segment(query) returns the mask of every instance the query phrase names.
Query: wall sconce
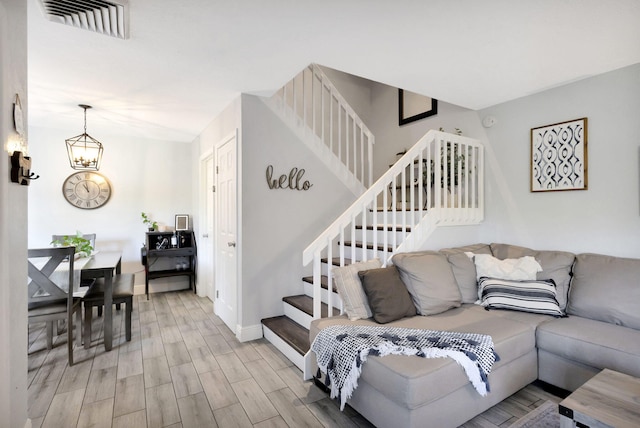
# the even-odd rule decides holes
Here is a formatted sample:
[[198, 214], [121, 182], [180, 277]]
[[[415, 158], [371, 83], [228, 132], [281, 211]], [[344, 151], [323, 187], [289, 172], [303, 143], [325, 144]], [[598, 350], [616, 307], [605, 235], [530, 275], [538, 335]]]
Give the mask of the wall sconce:
[[40, 176], [30, 172], [31, 166], [31, 158], [27, 156], [28, 148], [27, 142], [24, 135], [24, 114], [22, 110], [20, 99], [18, 94], [16, 94], [13, 109], [14, 128], [17, 133], [9, 136], [5, 145], [5, 149], [9, 154], [11, 166], [10, 175], [11, 182], [18, 183], [22, 185], [29, 185], [30, 181], [40, 178]]
[[14, 151], [10, 158], [11, 160], [11, 182], [17, 183], [23, 185], [29, 185], [30, 181], [40, 178], [40, 176], [30, 172], [31, 166], [31, 158], [24, 156], [22, 152], [18, 151]]
[[26, 157], [28, 154], [28, 147], [25, 139], [23, 135], [17, 134], [13, 134], [8, 137], [5, 147], [6, 152], [10, 155], [17, 151], [22, 152]]
[[84, 109], [84, 133], [74, 137], [65, 140], [66, 144], [71, 168], [78, 170], [93, 170], [98, 171], [101, 163], [103, 151], [103, 146], [100, 142], [89, 135], [86, 131], [86, 111], [92, 107], [88, 105], [81, 104], [78, 106]]

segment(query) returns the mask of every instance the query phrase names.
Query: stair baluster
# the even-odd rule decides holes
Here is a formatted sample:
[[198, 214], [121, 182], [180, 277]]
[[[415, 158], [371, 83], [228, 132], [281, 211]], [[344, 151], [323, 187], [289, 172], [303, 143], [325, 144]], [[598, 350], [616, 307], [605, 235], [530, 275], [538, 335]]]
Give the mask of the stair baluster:
[[[307, 265], [313, 260], [314, 277], [314, 296], [319, 295], [315, 290], [320, 288], [320, 276], [315, 269], [322, 269], [316, 260], [327, 254], [329, 278], [331, 267], [331, 255], [336, 246], [340, 255], [340, 266], [344, 265], [345, 238], [351, 243], [350, 260], [355, 262], [371, 258], [370, 249], [376, 254], [378, 247], [377, 229], [399, 231], [401, 236], [394, 232], [390, 242], [386, 232], [383, 239], [384, 244], [381, 250], [382, 261], [385, 266], [392, 254], [400, 250], [407, 251], [418, 249], [433, 231], [435, 225], [452, 225], [477, 224], [483, 220], [483, 150], [480, 142], [466, 137], [431, 130], [426, 134], [375, 183], [363, 194], [303, 252], [303, 264]], [[356, 228], [358, 224], [362, 226], [361, 243], [356, 243]], [[314, 318], [320, 318], [320, 302], [314, 302]], [[371, 217], [373, 235], [369, 241], [366, 225]], [[382, 211], [382, 224], [379, 223], [378, 209]], [[387, 191], [392, 199], [389, 203]]]
[[301, 138], [345, 183], [357, 196], [363, 193], [373, 180], [373, 145], [375, 141], [373, 134], [338, 91], [319, 66], [311, 64], [275, 93], [268, 105], [275, 111], [298, 133]]

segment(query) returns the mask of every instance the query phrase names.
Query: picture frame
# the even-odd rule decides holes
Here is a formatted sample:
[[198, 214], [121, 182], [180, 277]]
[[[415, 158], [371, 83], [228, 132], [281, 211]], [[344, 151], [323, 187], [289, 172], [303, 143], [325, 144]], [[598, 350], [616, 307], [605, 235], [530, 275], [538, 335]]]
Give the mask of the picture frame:
[[571, 190], [588, 190], [588, 184], [588, 122], [587, 117], [533, 128], [531, 132], [530, 192], [564, 191]]
[[185, 231], [190, 230], [189, 225], [189, 215], [175, 215], [175, 230], [178, 231]]
[[436, 99], [401, 89], [398, 89], [399, 113], [399, 126], [403, 125], [432, 116], [436, 115], [438, 111], [438, 102]]

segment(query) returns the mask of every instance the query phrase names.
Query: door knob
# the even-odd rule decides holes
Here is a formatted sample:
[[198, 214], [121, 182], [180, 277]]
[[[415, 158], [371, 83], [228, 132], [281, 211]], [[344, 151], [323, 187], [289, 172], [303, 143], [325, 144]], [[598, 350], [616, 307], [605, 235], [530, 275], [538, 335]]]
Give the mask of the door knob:
[[228, 242], [228, 246], [231, 247], [235, 247], [236, 245], [236, 243], [234, 242]]
[[205, 233], [201, 236], [204, 238], [208, 238], [209, 236], [209, 234], [207, 233]]

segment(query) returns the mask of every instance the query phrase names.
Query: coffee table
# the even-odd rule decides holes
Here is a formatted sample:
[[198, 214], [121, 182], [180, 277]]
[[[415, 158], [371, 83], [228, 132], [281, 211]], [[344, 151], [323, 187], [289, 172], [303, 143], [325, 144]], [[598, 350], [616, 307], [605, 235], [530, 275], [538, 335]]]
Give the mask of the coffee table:
[[614, 427], [618, 428], [631, 427], [636, 428], [640, 426], [640, 379], [608, 369], [604, 369], [563, 400], [559, 405], [561, 428], [577, 427], [606, 428]]

